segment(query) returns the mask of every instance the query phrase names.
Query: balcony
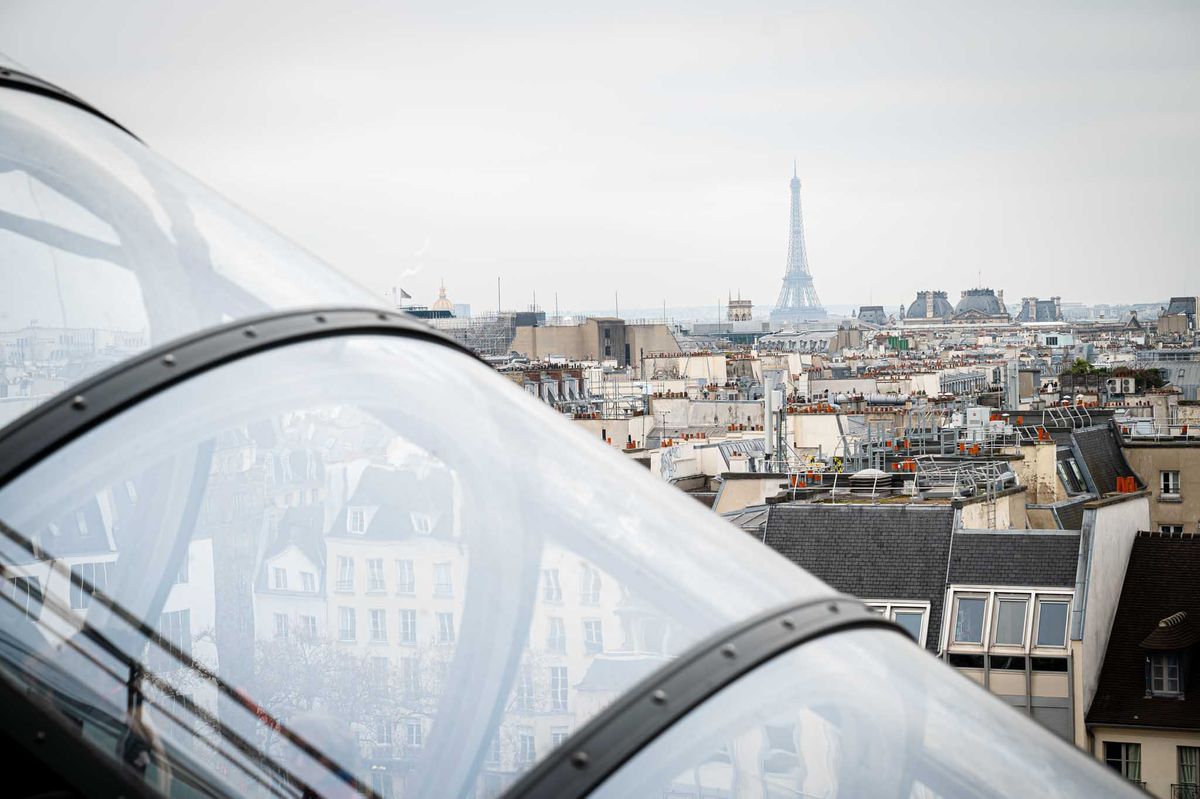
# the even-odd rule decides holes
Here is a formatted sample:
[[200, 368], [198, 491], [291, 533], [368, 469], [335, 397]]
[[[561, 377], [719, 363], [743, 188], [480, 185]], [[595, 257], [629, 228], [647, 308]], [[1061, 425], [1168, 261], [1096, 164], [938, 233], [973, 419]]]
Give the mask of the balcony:
[[1200, 799], [1200, 784], [1192, 783], [1184, 784], [1172, 784], [1170, 795], [1171, 799]]

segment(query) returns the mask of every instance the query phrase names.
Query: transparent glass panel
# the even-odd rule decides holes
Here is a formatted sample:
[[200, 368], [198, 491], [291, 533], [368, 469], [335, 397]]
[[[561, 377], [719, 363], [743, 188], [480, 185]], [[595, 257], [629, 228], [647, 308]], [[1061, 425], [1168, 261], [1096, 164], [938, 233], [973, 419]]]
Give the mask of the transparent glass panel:
[[998, 602], [994, 640], [994, 644], [1004, 646], [1021, 646], [1024, 642], [1024, 634], [1027, 608], [1028, 604], [1027, 600], [1018, 599], [1000, 598]]
[[1063, 647], [1066, 643], [1066, 627], [1068, 603], [1064, 602], [1039, 600], [1038, 625], [1036, 640], [1036, 646]]
[[0, 355], [6, 368], [0, 371], [0, 427], [88, 375], [153, 345], [224, 321], [271, 310], [320, 304], [379, 304], [376, 298], [259, 223], [110, 124], [68, 104], [24, 92], [0, 89], [0, 304]]
[[925, 612], [917, 610], [898, 610], [894, 612], [894, 621], [906, 631], [914, 640], [920, 643], [922, 623]]
[[[18, 679], [53, 694], [110, 753], [134, 721], [147, 720], [159, 732], [146, 775], [179, 794], [210, 779], [234, 795], [302, 792], [297, 780], [323, 794], [345, 790], [337, 775], [296, 740], [307, 742], [366, 787], [384, 781], [400, 796], [459, 796], [509, 783], [628, 687], [704, 637], [756, 612], [830, 589], [588, 436], [475, 360], [440, 345], [395, 337], [352, 337], [311, 342], [252, 356], [200, 375], [145, 401], [78, 439], [1, 490], [0, 565], [27, 581], [2, 595], [0, 623], [13, 644], [0, 650], [0, 664]], [[176, 581], [186, 558], [187, 582]]]
[[983, 627], [986, 603], [986, 599], [977, 597], [958, 597], [956, 602], [954, 642], [959, 643], [971, 643], [978, 644], [982, 643]]
[[771, 660], [702, 704], [639, 752], [591, 795], [600, 799], [820, 797], [1084, 797], [1141, 795], [1099, 764], [891, 632], [858, 629], [817, 639]]

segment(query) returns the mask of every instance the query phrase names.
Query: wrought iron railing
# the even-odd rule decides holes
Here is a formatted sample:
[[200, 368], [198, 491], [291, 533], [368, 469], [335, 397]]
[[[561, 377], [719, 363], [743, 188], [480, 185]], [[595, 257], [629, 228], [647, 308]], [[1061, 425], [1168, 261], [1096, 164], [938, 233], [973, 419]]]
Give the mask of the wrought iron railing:
[[1200, 784], [1194, 783], [1184, 783], [1180, 784], [1171, 784], [1171, 799], [1200, 799]]

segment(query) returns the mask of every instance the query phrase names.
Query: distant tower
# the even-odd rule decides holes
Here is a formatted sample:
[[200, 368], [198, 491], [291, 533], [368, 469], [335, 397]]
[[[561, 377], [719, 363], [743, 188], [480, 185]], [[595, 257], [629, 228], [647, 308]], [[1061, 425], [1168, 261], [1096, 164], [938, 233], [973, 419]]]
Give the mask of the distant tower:
[[791, 191], [791, 206], [790, 237], [787, 267], [778, 301], [771, 315], [771, 324], [784, 325], [800, 322], [824, 319], [827, 313], [821, 305], [815, 289], [807, 260], [800, 195], [800, 182], [794, 166], [794, 174], [790, 183]]

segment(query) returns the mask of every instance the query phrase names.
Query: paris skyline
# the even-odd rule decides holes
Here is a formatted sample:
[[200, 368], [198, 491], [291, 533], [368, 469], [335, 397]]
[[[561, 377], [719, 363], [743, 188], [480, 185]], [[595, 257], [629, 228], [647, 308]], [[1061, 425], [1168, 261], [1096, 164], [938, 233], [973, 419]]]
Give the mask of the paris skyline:
[[437, 6], [354, 4], [336, 17], [309, 3], [156, 7], [125, 15], [121, 5], [17, 3], [0, 8], [0, 50], [122, 119], [149, 144], [375, 292], [399, 285], [429, 303], [443, 280], [453, 301], [493, 308], [498, 275], [513, 308], [557, 292], [562, 308], [602, 308], [617, 290], [628, 307], [707, 306], [731, 290], [768, 309], [777, 298], [787, 255], [787, 182], [798, 159], [810, 265], [820, 298], [826, 306], [909, 303], [918, 289], [959, 290], [979, 285], [1088, 303], [1152, 301], [1189, 292], [1200, 244], [1197, 211], [1200, 54], [1194, 47], [1200, 8], [1162, 1], [1136, 10], [1108, 3], [1047, 8], [1021, 3], [976, 12], [937, 2], [910, 6], [763, 5], [732, 11], [665, 5], [652, 16], [626, 5], [575, 13], [539, 4], [453, 16]]

